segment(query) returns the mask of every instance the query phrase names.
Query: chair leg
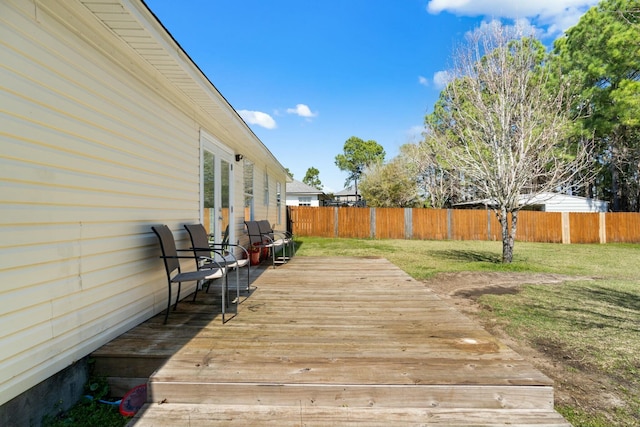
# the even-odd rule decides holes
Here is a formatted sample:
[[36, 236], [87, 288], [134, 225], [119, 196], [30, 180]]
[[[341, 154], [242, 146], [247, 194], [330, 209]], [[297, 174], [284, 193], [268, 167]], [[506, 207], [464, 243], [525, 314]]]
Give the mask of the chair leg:
[[240, 291], [239, 272], [239, 266], [236, 265], [237, 276], [236, 277], [236, 314], [238, 311], [238, 305], [240, 301]]
[[164, 320], [164, 324], [166, 324], [168, 320], [169, 312], [171, 308], [171, 282], [169, 282], [168, 285], [168, 298], [167, 307]]
[[272, 265], [275, 270], [275, 255], [276, 257], [275, 247], [272, 245], [270, 249], [271, 251]]
[[[225, 283], [221, 283], [221, 291], [222, 297], [221, 295], [221, 300], [222, 308], [221, 306], [222, 312], [222, 321], [223, 325], [225, 323], [226, 303], [227, 296], [226, 293], [226, 288]], [[225, 277], [226, 279], [226, 274]]]
[[238, 295], [238, 299], [239, 297], [239, 289], [240, 285], [239, 280], [239, 270], [240, 268], [236, 261], [236, 263], [234, 269], [235, 269], [236, 275], [236, 287]]
[[196, 300], [197, 294], [199, 290], [199, 288], [203, 285], [203, 281], [197, 281], [196, 284], [196, 286], [193, 298], [193, 302], [197, 301]]
[[211, 284], [213, 280], [212, 278], [211, 280], [207, 280], [206, 285], [206, 291], [204, 292], [209, 293], [209, 291]]
[[247, 290], [246, 288], [248, 295], [250, 292], [250, 262], [248, 262], [247, 265]]
[[178, 282], [178, 287], [176, 299], [173, 310], [175, 311], [177, 308], [177, 306], [179, 301], [181, 289], [181, 282]]

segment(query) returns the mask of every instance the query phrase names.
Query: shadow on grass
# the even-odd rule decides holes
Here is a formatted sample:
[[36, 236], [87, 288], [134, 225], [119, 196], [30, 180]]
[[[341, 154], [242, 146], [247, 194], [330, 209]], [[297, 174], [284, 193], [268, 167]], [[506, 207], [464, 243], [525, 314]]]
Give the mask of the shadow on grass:
[[597, 286], [590, 286], [582, 284], [572, 284], [561, 287], [561, 291], [557, 292], [552, 288], [544, 288], [535, 295], [534, 300], [527, 302], [527, 310], [529, 314], [534, 313], [537, 318], [549, 319], [558, 324], [563, 324], [570, 331], [592, 331], [605, 330], [626, 332], [630, 334], [637, 334], [640, 330], [638, 319], [640, 315], [640, 300], [637, 294], [620, 290]]
[[635, 311], [636, 315], [640, 315], [640, 294], [623, 291], [604, 288], [597, 288], [587, 287], [583, 292], [584, 297], [613, 307], [621, 308], [627, 310]]
[[456, 250], [448, 250], [444, 251], [430, 251], [430, 253], [433, 257], [447, 260], [463, 262], [478, 262], [501, 263], [501, 257], [492, 252], [486, 251]]

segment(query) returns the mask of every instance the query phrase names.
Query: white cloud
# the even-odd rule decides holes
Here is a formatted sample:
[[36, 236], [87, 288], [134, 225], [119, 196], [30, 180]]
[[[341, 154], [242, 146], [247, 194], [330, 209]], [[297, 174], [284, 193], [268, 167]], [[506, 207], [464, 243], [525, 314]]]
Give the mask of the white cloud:
[[506, 31], [506, 35], [513, 37], [534, 35], [538, 37], [544, 36], [545, 34], [532, 25], [528, 19], [518, 19], [514, 21], [512, 25], [506, 25], [497, 19], [493, 19], [489, 21], [484, 21], [477, 27], [465, 34], [466, 37], [471, 40], [477, 40], [480, 35], [487, 34], [489, 35], [494, 34], [495, 29], [502, 29]]
[[253, 124], [269, 129], [275, 129], [277, 126], [275, 121], [269, 114], [262, 112], [258, 111], [242, 110], [238, 110], [238, 114], [249, 124]]
[[547, 27], [545, 35], [556, 35], [561, 32], [576, 24], [584, 12], [590, 7], [597, 4], [600, 0], [547, 0], [525, 1], [503, 0], [488, 0], [484, 1], [472, 0], [430, 0], [427, 6], [427, 11], [432, 14], [446, 12], [463, 16], [483, 16], [491, 18], [506, 18], [516, 20], [532, 20], [538, 26]]
[[420, 76], [418, 78], [419, 84], [423, 85], [424, 86], [429, 86], [429, 81], [426, 77]]
[[441, 89], [445, 88], [448, 83], [452, 80], [452, 78], [451, 74], [447, 71], [439, 71], [435, 72], [433, 77], [433, 81], [437, 89]]
[[417, 125], [412, 127], [406, 131], [406, 137], [408, 142], [411, 143], [418, 143], [424, 139], [424, 134], [426, 130], [424, 125]]
[[307, 105], [303, 104], [297, 104], [295, 108], [289, 108], [285, 111], [290, 114], [295, 114], [301, 117], [310, 118], [316, 117], [318, 115], [317, 113], [313, 113]]

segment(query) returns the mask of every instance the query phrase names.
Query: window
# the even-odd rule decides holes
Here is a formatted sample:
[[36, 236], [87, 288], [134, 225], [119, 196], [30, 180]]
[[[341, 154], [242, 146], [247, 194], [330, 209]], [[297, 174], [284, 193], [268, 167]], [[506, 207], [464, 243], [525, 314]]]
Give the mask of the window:
[[281, 190], [281, 183], [277, 181], [276, 186], [276, 194], [277, 200], [276, 198], [277, 208], [277, 222], [278, 224], [282, 224], [282, 217]]
[[246, 221], [250, 221], [254, 219], [254, 210], [253, 212], [254, 204], [254, 166], [252, 162], [246, 159], [245, 159], [243, 163], [243, 170], [244, 192], [244, 217]]
[[306, 196], [304, 197], [298, 197], [298, 202], [299, 206], [311, 206], [312, 197]]

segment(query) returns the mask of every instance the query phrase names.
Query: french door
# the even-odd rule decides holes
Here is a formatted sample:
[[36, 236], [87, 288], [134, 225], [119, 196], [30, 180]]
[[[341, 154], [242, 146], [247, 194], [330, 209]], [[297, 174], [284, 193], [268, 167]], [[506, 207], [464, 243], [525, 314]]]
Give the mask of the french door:
[[233, 153], [209, 136], [203, 133], [201, 137], [202, 160], [201, 171], [201, 200], [202, 207], [201, 211], [202, 223], [214, 242], [219, 243], [226, 237], [230, 242], [234, 242], [233, 193]]

